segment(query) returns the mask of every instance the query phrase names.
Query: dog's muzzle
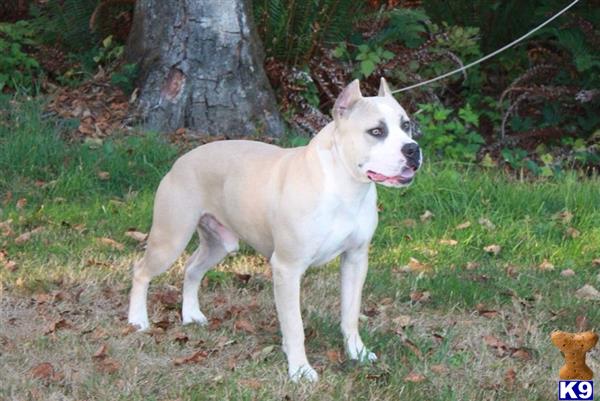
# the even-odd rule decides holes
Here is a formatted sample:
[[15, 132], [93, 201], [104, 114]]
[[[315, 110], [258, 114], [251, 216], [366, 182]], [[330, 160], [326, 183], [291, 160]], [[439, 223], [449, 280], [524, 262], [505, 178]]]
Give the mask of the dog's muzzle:
[[420, 167], [421, 153], [419, 145], [413, 142], [412, 143], [408, 143], [404, 145], [401, 149], [401, 151], [405, 158], [406, 158], [407, 166], [415, 170]]

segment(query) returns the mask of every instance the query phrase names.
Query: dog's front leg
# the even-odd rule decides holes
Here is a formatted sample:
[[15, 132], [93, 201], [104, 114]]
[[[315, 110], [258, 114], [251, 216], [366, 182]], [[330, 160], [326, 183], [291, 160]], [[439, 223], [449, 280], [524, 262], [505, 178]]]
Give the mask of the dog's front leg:
[[377, 360], [376, 355], [368, 350], [364, 345], [358, 331], [358, 326], [361, 303], [361, 295], [368, 268], [368, 243], [360, 247], [349, 250], [342, 254], [341, 263], [341, 328], [344, 338], [344, 343], [347, 355], [350, 359], [357, 360], [364, 362]]
[[297, 265], [293, 263], [287, 263], [279, 260], [275, 253], [271, 259], [271, 265], [273, 272], [274, 291], [275, 301], [283, 339], [283, 349], [286, 354], [288, 362], [288, 371], [290, 379], [296, 382], [302, 379], [310, 381], [318, 381], [318, 374], [310, 365], [306, 356], [304, 344], [304, 333], [300, 305], [300, 284], [302, 275], [306, 267]]

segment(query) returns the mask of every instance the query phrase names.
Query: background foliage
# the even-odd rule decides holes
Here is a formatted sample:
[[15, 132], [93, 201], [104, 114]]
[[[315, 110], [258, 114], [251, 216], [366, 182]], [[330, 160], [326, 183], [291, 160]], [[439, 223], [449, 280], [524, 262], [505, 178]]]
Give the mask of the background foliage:
[[[525, 33], [565, 5], [562, 0], [520, 2], [515, 0], [474, 1], [408, 0], [403, 1], [363, 0], [254, 0], [254, 18], [266, 52], [265, 66], [271, 82], [278, 94], [282, 110], [297, 131], [312, 135], [329, 120], [328, 113], [340, 89], [353, 78], [360, 78], [364, 93], [375, 94], [379, 76], [385, 76], [394, 87], [403, 87], [438, 75], [474, 60]], [[484, 64], [437, 83], [397, 95], [399, 100], [426, 128], [422, 141], [431, 156], [502, 166], [537, 176], [560, 174], [566, 168], [582, 168], [590, 173], [599, 166], [600, 112], [600, 0], [582, 1], [565, 15], [521, 44]], [[51, 91], [55, 84], [76, 87], [90, 78], [100, 76], [130, 95], [135, 90], [136, 66], [123, 64], [122, 56], [132, 17], [134, 0], [58, 0], [25, 2], [10, 0], [0, 10], [0, 77], [0, 90], [32, 94]], [[467, 124], [461, 116], [468, 111], [474, 117]], [[305, 143], [306, 139], [294, 139], [295, 144]]]
[[[398, 99], [412, 112], [421, 111], [418, 118], [426, 127], [423, 142], [431, 154], [459, 160], [479, 161], [489, 166], [491, 161], [535, 175], [552, 175], [570, 167], [596, 169], [600, 161], [598, 149], [600, 117], [596, 110], [600, 109], [600, 73], [598, 69], [600, 9], [596, 0], [579, 4], [569, 13], [521, 44], [489, 62], [441, 82], [398, 95]], [[352, 31], [339, 31], [336, 26], [319, 25], [319, 35], [303, 35], [312, 25], [308, 19], [302, 26], [288, 25], [289, 46], [270, 47], [270, 33], [277, 29], [266, 15], [285, 22], [287, 13], [306, 15], [317, 2], [288, 2], [286, 7], [269, 8], [262, 5], [256, 6], [263, 17], [259, 23], [266, 45], [271, 80], [282, 98], [283, 107], [301, 129], [314, 133], [327, 119], [326, 115], [342, 85], [355, 77], [362, 79], [363, 92], [375, 94], [379, 76], [385, 76], [398, 88], [433, 77], [470, 62], [498, 48], [526, 32], [566, 5], [565, 1], [460, 1], [448, 2], [432, 0], [404, 2], [369, 1], [363, 4], [365, 12], [352, 15]], [[474, 115], [479, 124], [471, 129], [461, 121], [459, 113], [466, 110]], [[299, 48], [312, 49], [309, 60], [296, 58], [295, 51]], [[301, 37], [304, 43], [298, 48], [292, 39]], [[300, 70], [302, 79], [289, 80], [284, 76], [296, 76]], [[447, 120], [440, 120], [441, 110], [448, 110]], [[336, 37], [337, 43], [332, 44], [326, 37]]]

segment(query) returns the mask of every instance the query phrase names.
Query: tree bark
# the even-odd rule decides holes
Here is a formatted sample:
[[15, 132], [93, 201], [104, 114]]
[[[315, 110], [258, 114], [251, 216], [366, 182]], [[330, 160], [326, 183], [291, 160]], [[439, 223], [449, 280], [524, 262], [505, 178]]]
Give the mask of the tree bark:
[[265, 134], [271, 136], [279, 136], [284, 128], [274, 97], [263, 68], [263, 56], [259, 39], [254, 28], [250, 1], [244, 0], [137, 0], [133, 24], [127, 47], [128, 60], [139, 65], [139, 110], [147, 128], [169, 132], [182, 127], [186, 127], [211, 135], [245, 136]]

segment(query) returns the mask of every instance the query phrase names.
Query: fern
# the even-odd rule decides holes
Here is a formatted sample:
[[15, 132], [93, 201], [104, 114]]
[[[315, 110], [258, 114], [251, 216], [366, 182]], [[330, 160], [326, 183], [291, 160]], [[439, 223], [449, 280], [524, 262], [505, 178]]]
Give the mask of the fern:
[[359, 15], [364, 2], [353, 0], [263, 0], [254, 3], [254, 14], [264, 45], [267, 55], [292, 65], [304, 65], [326, 44], [344, 39], [353, 27], [352, 21]]
[[98, 42], [98, 37], [92, 33], [89, 27], [89, 20], [97, 4], [97, 0], [51, 0], [43, 6], [32, 6], [31, 13], [33, 17], [32, 23], [41, 34], [40, 36], [43, 41], [48, 44], [61, 45], [68, 50], [75, 51], [79, 51], [90, 48]]
[[426, 24], [428, 17], [422, 9], [395, 9], [388, 14], [389, 20], [384, 29], [375, 36], [371, 41], [373, 45], [380, 45], [395, 41], [399, 41], [411, 48], [416, 48], [425, 42], [425, 38], [423, 34], [427, 32], [427, 28]]

